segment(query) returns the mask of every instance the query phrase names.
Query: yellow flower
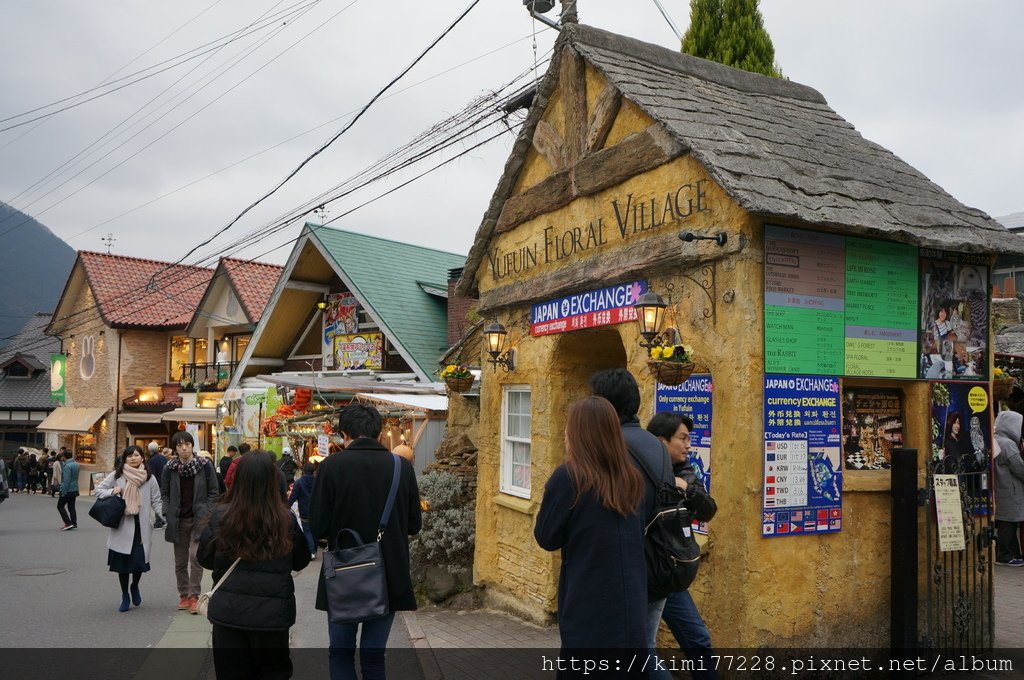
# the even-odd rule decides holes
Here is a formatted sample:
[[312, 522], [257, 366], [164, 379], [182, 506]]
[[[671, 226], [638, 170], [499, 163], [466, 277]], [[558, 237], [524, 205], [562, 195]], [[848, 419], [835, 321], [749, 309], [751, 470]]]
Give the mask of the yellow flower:
[[662, 353], [664, 359], [671, 359], [674, 353], [674, 346], [665, 346]]
[[656, 346], [650, 349], [650, 355], [652, 359], [656, 360], [660, 360], [662, 357], [662, 349], [660, 346]]
[[1001, 369], [1002, 368], [996, 367], [994, 371], [994, 377], [998, 379], [1001, 379], [1005, 377], [1005, 372]]

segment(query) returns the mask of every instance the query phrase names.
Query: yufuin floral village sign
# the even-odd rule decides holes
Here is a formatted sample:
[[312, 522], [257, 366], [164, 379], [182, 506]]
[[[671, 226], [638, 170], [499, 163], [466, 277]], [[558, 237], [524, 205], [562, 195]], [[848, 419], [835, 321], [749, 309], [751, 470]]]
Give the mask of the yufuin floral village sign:
[[613, 241], [626, 241], [641, 233], [657, 230], [709, 210], [706, 192], [707, 178], [685, 183], [665, 193], [664, 198], [657, 196], [637, 201], [632, 193], [609, 200], [603, 214], [597, 216], [587, 224], [563, 229], [552, 225], [545, 227], [539, 237], [531, 243], [506, 250], [496, 246], [490, 249], [487, 255], [493, 280], [498, 281], [506, 277], [523, 273], [602, 247]]

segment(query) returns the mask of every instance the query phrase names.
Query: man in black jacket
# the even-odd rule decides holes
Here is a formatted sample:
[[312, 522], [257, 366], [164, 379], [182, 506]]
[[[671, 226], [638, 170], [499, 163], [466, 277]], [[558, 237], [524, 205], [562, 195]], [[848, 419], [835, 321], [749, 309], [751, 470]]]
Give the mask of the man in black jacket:
[[[356, 531], [365, 543], [376, 538], [393, 477], [394, 457], [378, 440], [382, 427], [382, 418], [375, 408], [361, 404], [351, 404], [340, 413], [338, 429], [344, 437], [345, 450], [331, 455], [322, 462], [317, 475], [310, 507], [310, 523], [314, 537], [328, 539], [328, 550], [335, 549], [339, 532], [346, 528]], [[355, 677], [354, 662], [357, 632], [359, 632], [361, 669], [364, 678], [385, 677], [384, 653], [395, 611], [416, 610], [410, 570], [408, 536], [418, 533], [421, 527], [420, 503], [414, 468], [403, 458], [400, 464], [400, 479], [393, 509], [380, 542], [386, 574], [390, 613], [386, 616], [356, 623], [340, 624], [329, 622], [331, 679]], [[317, 591], [316, 609], [327, 611], [327, 600], [322, 570]]]
[[[622, 367], [598, 372], [591, 377], [590, 384], [593, 394], [607, 399], [615, 408], [619, 416], [625, 442], [631, 453], [630, 460], [641, 471], [645, 484], [645, 495], [643, 513], [646, 524], [653, 515], [659, 485], [655, 485], [648, 478], [648, 473], [663, 483], [672, 483], [673, 479], [669, 458], [666, 449], [656, 437], [641, 427], [637, 415], [640, 405], [640, 395], [638, 385], [629, 371]], [[665, 603], [665, 597], [648, 602], [647, 636], [649, 649], [655, 649], [657, 632]]]

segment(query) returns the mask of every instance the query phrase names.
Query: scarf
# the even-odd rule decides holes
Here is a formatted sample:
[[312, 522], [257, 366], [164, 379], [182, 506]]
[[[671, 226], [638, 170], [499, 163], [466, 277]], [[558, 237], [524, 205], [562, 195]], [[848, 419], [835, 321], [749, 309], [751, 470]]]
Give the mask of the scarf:
[[181, 478], [187, 479], [195, 476], [199, 470], [201, 463], [199, 457], [194, 455], [188, 463], [182, 463], [180, 459], [176, 459], [167, 465], [167, 468], [178, 472]]
[[125, 464], [122, 473], [125, 483], [123, 494], [123, 498], [126, 504], [125, 511], [125, 515], [138, 515], [140, 508], [140, 486], [145, 483], [148, 477], [148, 473], [145, 467], [135, 468]]

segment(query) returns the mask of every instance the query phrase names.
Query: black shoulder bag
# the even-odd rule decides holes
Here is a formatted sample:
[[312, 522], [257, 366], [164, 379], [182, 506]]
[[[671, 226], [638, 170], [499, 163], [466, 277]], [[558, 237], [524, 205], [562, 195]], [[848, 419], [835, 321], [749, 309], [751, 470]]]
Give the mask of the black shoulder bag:
[[652, 516], [645, 518], [644, 547], [647, 572], [649, 599], [658, 600], [671, 593], [686, 590], [696, 577], [700, 561], [700, 548], [693, 535], [692, 524], [694, 517], [692, 511], [684, 506], [686, 498], [685, 493], [674, 485], [674, 479], [671, 483], [663, 480], [659, 483], [645, 463], [631, 448], [627, 447], [631, 455], [645, 475], [657, 489], [655, 504]]
[[[395, 500], [400, 477], [400, 458], [392, 453], [394, 461], [393, 476], [387, 501], [379, 525], [376, 541], [364, 544], [362, 537], [355, 530], [348, 528], [339, 531], [334, 551], [325, 551], [322, 565], [329, 620], [333, 623], [352, 623], [380, 617], [389, 613], [389, 604], [385, 567], [382, 557], [380, 542], [384, 534]], [[342, 548], [341, 543], [347, 535], [355, 541], [352, 547]]]

